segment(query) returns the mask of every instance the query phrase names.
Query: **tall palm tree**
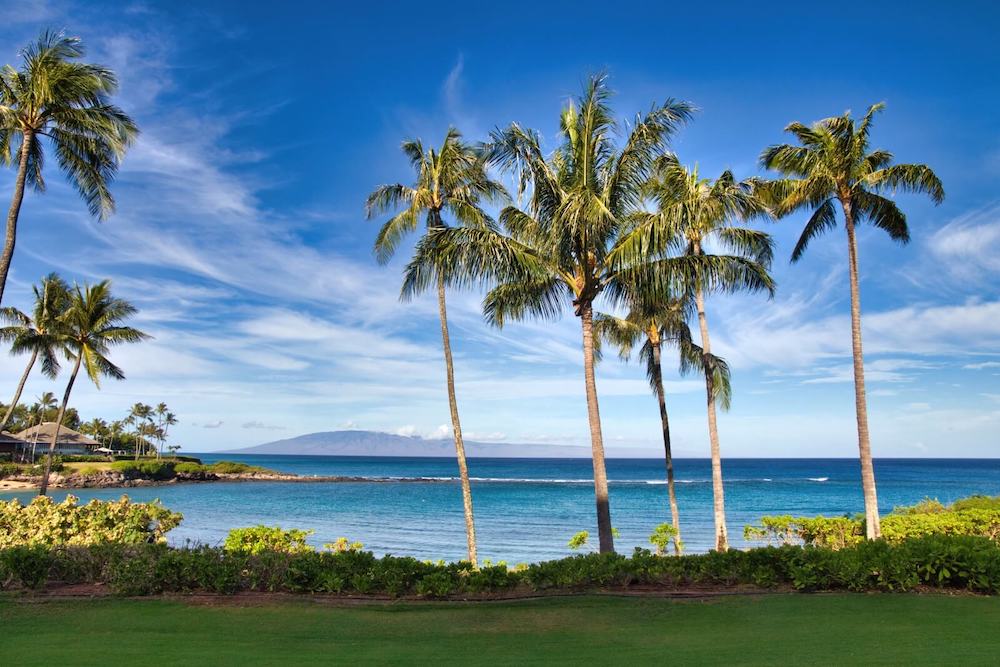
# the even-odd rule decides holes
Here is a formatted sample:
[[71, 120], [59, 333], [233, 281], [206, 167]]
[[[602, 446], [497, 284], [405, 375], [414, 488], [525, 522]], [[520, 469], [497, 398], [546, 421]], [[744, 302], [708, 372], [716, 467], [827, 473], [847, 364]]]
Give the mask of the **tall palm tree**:
[[[387, 263], [404, 237], [415, 231], [423, 218], [427, 232], [447, 228], [452, 224], [476, 226], [486, 225], [489, 218], [480, 206], [484, 203], [502, 201], [507, 197], [503, 187], [488, 176], [483, 161], [454, 128], [449, 128], [440, 149], [425, 149], [419, 140], [403, 142], [402, 148], [416, 173], [414, 185], [393, 184], [380, 186], [368, 198], [366, 207], [369, 219], [386, 211], [399, 211], [381, 227], [373, 248], [379, 263]], [[478, 564], [472, 496], [455, 388], [454, 369], [446, 309], [446, 273], [438, 270], [436, 284], [440, 325], [446, 370], [446, 380], [450, 414], [461, 483], [469, 562]]]
[[145, 453], [148, 443], [145, 437], [151, 432], [150, 426], [154, 409], [149, 405], [138, 402], [131, 407], [128, 417], [126, 421], [135, 427], [133, 432], [135, 443], [135, 460], [139, 459], [141, 453]]
[[594, 375], [594, 302], [600, 294], [619, 295], [625, 282], [652, 284], [651, 257], [623, 258], [614, 254], [620, 235], [628, 230], [627, 217], [641, 202], [640, 190], [655, 156], [660, 153], [675, 130], [692, 115], [691, 106], [670, 99], [636, 120], [620, 148], [613, 137], [618, 128], [609, 106], [610, 93], [604, 76], [592, 77], [578, 103], [570, 103], [561, 115], [561, 144], [552, 156], [543, 154], [539, 134], [516, 125], [494, 132], [484, 151], [491, 162], [520, 180], [519, 198], [530, 184], [528, 204], [524, 210], [509, 205], [499, 215], [503, 230], [491, 226], [434, 230], [418, 243], [416, 256], [408, 268], [404, 290], [422, 289], [435, 277], [431, 267], [448, 267], [450, 280], [456, 284], [486, 283], [492, 286], [484, 301], [484, 313], [489, 322], [500, 327], [508, 320], [530, 317], [557, 318], [565, 305], [571, 305], [581, 322], [584, 374], [592, 454], [600, 552], [614, 550], [597, 388]]
[[8, 322], [9, 326], [0, 329], [0, 341], [11, 341], [11, 354], [30, 352], [29, 361], [20, 379], [11, 403], [0, 422], [0, 432], [6, 427], [19, 401], [26, 382], [38, 358], [42, 359], [41, 366], [42, 374], [54, 380], [60, 368], [57, 353], [59, 319], [66, 309], [69, 299], [69, 288], [57, 274], [53, 273], [42, 279], [41, 286], [33, 286], [35, 302], [30, 316], [12, 307], [0, 307], [0, 321]]
[[78, 62], [86, 53], [79, 38], [47, 31], [21, 52], [22, 62], [20, 69], [7, 65], [0, 70], [0, 159], [6, 164], [16, 163], [17, 172], [14, 190], [7, 218], [5, 245], [0, 256], [0, 302], [15, 247], [17, 224], [26, 184], [44, 192], [43, 165], [43, 136], [55, 152], [58, 163], [82, 196], [92, 214], [102, 220], [115, 209], [109, 186], [127, 149], [138, 134], [135, 122], [109, 100], [119, 87], [115, 73], [103, 66]]
[[138, 342], [150, 338], [147, 334], [124, 324], [137, 311], [128, 301], [112, 296], [109, 280], [105, 280], [93, 285], [75, 286], [71, 293], [69, 306], [62, 319], [62, 344], [67, 360], [73, 363], [72, 371], [63, 396], [49, 448], [49, 452], [40, 488], [39, 495], [46, 495], [52, 457], [55, 451], [61, 424], [77, 376], [82, 366], [95, 386], [99, 388], [101, 377], [111, 377], [119, 380], [124, 379], [124, 372], [107, 358], [111, 348], [118, 345]]
[[[766, 215], [767, 208], [758, 195], [757, 182], [753, 180], [737, 181], [728, 169], [714, 180], [702, 178], [696, 169], [688, 169], [680, 163], [676, 155], [668, 154], [657, 159], [654, 177], [647, 183], [646, 193], [656, 205], [656, 212], [638, 215], [636, 246], [655, 252], [672, 249], [689, 258], [701, 258], [704, 266], [689, 274], [684, 289], [693, 294], [699, 324], [703, 362], [701, 366], [706, 385], [706, 406], [711, 455], [716, 551], [728, 550], [728, 533], [726, 524], [723, 479], [717, 420], [717, 404], [720, 394], [716, 385], [729, 371], [712, 353], [705, 307], [705, 296], [711, 292], [762, 291], [773, 293], [774, 283], [768, 272], [773, 253], [771, 237], [764, 232], [734, 224], [738, 221]], [[724, 255], [711, 252], [714, 246], [732, 254]]]
[[869, 150], [869, 136], [874, 116], [884, 108], [884, 103], [872, 105], [857, 125], [850, 112], [819, 121], [809, 126], [794, 121], [784, 129], [795, 136], [800, 145], [775, 145], [763, 150], [760, 160], [763, 167], [776, 170], [789, 177], [770, 186], [777, 216], [783, 216], [802, 208], [811, 209], [812, 213], [792, 253], [792, 262], [798, 261], [812, 239], [837, 226], [837, 207], [841, 208], [847, 238], [851, 309], [852, 348], [856, 414], [867, 537], [873, 540], [881, 535], [876, 488], [868, 423], [862, 343], [856, 225], [865, 221], [886, 232], [895, 241], [906, 244], [910, 237], [906, 217], [893, 200], [881, 194], [894, 191], [927, 193], [935, 204], [942, 202], [945, 195], [941, 181], [928, 166], [921, 164], [892, 164], [894, 157], [890, 152], [881, 149]]
[[[639, 357], [645, 363], [647, 377], [658, 402], [664, 448], [667, 488], [675, 554], [681, 555], [682, 541], [678, 505], [676, 496], [670, 427], [662, 375], [662, 349], [664, 345], [677, 345], [680, 357], [680, 372], [685, 375], [695, 369], [704, 370], [702, 349], [694, 343], [687, 323], [693, 311], [693, 300], [689, 297], [673, 298], [641, 297], [629, 295], [630, 310], [624, 318], [599, 313], [595, 319], [595, 334], [599, 340], [607, 341], [617, 348], [622, 359], [628, 360], [636, 346], [641, 343]], [[728, 407], [731, 392], [728, 367], [725, 361], [712, 355], [712, 367], [718, 375], [712, 384], [717, 398], [724, 407]]]

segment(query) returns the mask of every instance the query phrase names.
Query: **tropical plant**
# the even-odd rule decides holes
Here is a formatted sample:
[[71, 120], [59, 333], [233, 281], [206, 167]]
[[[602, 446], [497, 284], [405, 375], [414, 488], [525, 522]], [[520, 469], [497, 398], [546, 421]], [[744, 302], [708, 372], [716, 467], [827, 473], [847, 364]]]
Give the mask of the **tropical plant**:
[[604, 76], [592, 77], [578, 103], [570, 103], [561, 114], [561, 144], [551, 156], [544, 155], [538, 133], [514, 125], [493, 132], [484, 151], [491, 163], [518, 178], [520, 199], [531, 185], [526, 209], [508, 206], [499, 214], [503, 230], [492, 225], [433, 230], [418, 243], [415, 258], [408, 267], [404, 291], [424, 289], [435, 276], [447, 271], [446, 279], [455, 285], [485, 283], [492, 287], [483, 302], [486, 319], [499, 328], [507, 321], [531, 317], [550, 319], [560, 316], [564, 305], [571, 305], [581, 322], [585, 386], [591, 439], [599, 542], [601, 552], [614, 551], [598, 396], [594, 374], [594, 301], [602, 294], [619, 298], [624, 284], [640, 284], [650, 290], [657, 281], [666, 284], [675, 260], [655, 260], [644, 252], [628, 258], [617, 249], [630, 228], [628, 217], [641, 203], [641, 189], [656, 155], [663, 151], [670, 136], [692, 113], [690, 104], [669, 100], [636, 119], [620, 148], [614, 136], [618, 126], [609, 107], [610, 92]]
[[[396, 184], [379, 186], [369, 197], [366, 206], [369, 219], [386, 211], [399, 211], [382, 226], [375, 241], [374, 250], [379, 263], [388, 263], [403, 238], [414, 231], [423, 219], [428, 233], [447, 228], [454, 224], [480, 228], [487, 224], [489, 218], [481, 207], [482, 203], [506, 200], [504, 188], [487, 175], [483, 161], [454, 128], [449, 128], [440, 150], [426, 149], [419, 140], [406, 141], [401, 146], [416, 173], [416, 182], [411, 186]], [[435, 271], [439, 316], [446, 371], [447, 390], [452, 428], [461, 482], [469, 561], [474, 564], [478, 563], [471, 489], [455, 389], [454, 370], [446, 308], [446, 280], [444, 271]]]
[[[774, 283], [768, 272], [772, 256], [772, 240], [768, 234], [748, 227], [738, 226], [736, 222], [766, 215], [766, 208], [757, 193], [758, 183], [753, 180], [738, 181], [728, 169], [714, 180], [701, 177], [696, 169], [688, 169], [680, 163], [676, 155], [668, 154], [658, 158], [654, 177], [647, 183], [645, 193], [656, 205], [656, 212], [638, 214], [627, 253], [678, 251], [682, 257], [700, 260], [691, 272], [684, 273], [681, 288], [693, 295], [700, 330], [702, 359], [700, 367], [706, 382], [706, 403], [712, 465], [713, 503], [716, 550], [723, 551], [728, 548], [721, 455], [717, 423], [717, 402], [727, 409], [730, 402], [728, 367], [723, 359], [712, 355], [705, 305], [705, 296], [713, 292], [762, 291], [773, 293]], [[731, 254], [712, 253], [714, 247]]]
[[[595, 334], [599, 340], [608, 342], [617, 348], [622, 359], [628, 360], [636, 346], [641, 343], [639, 357], [645, 363], [647, 377], [658, 402], [664, 448], [668, 499], [671, 517], [671, 532], [675, 553], [679, 555], [682, 549], [679, 512], [676, 494], [669, 419], [662, 376], [662, 346], [675, 344], [679, 349], [681, 375], [685, 375], [695, 369], [704, 372], [704, 354], [700, 346], [693, 343], [688, 323], [693, 310], [693, 300], [688, 296], [664, 299], [654, 295], [640, 296], [629, 290], [628, 302], [631, 308], [625, 318], [599, 313], [595, 320]], [[717, 397], [721, 397], [726, 405], [731, 392], [728, 367], [724, 361], [710, 354], [711, 367], [719, 370], [719, 378], [712, 384]]]
[[135, 343], [150, 338], [146, 334], [124, 324], [137, 311], [128, 301], [112, 296], [110, 281], [105, 280], [93, 285], [75, 286], [71, 293], [69, 306], [62, 319], [61, 341], [67, 360], [73, 363], [72, 371], [63, 396], [49, 448], [49, 454], [38, 495], [45, 495], [47, 490], [51, 458], [55, 451], [61, 424], [77, 376], [82, 366], [95, 386], [99, 388], [101, 376], [124, 380], [124, 372], [107, 358], [111, 347], [129, 343]]
[[132, 406], [126, 419], [126, 423], [133, 426], [134, 458], [138, 460], [149, 444], [145, 437], [151, 434], [153, 409], [151, 406], [138, 402]]
[[5, 429], [20, 398], [27, 380], [37, 360], [40, 356], [42, 374], [54, 380], [60, 368], [57, 352], [59, 319], [66, 309], [69, 299], [69, 288], [57, 274], [53, 273], [42, 279], [41, 285], [33, 286], [35, 299], [33, 308], [30, 316], [13, 307], [0, 307], [0, 320], [9, 325], [0, 329], [0, 341], [11, 342], [11, 354], [30, 352], [29, 360], [19, 381], [13, 398], [0, 423], [0, 431]]
[[792, 253], [792, 262], [798, 261], [812, 240], [837, 225], [837, 206], [841, 209], [847, 236], [851, 310], [852, 349], [856, 415], [865, 507], [867, 538], [880, 537], [880, 524], [868, 421], [862, 342], [856, 226], [865, 221], [884, 231], [895, 241], [907, 243], [910, 237], [906, 217], [893, 200], [882, 195], [894, 191], [927, 193], [936, 205], [945, 199], [942, 183], [928, 166], [920, 164], [892, 164], [894, 156], [882, 149], [869, 150], [869, 136], [874, 116], [885, 107], [882, 103], [871, 106], [857, 125], [849, 113], [819, 121], [809, 126], [794, 121], [784, 129], [795, 136], [800, 145], [775, 145], [763, 150], [760, 160], [763, 167], [776, 170], [789, 177], [772, 183], [769, 188], [776, 216], [784, 216], [800, 209], [811, 209], [812, 213]]
[[102, 220], [115, 210], [110, 186], [126, 150], [138, 134], [135, 122], [109, 101], [118, 86], [115, 74], [104, 66], [77, 62], [86, 53], [79, 38], [46, 31], [36, 41], [21, 51], [22, 61], [20, 70], [8, 65], [0, 69], [0, 159], [6, 164], [16, 163], [17, 174], [7, 220], [5, 244], [0, 259], [0, 302], [15, 247], [17, 225], [26, 183], [41, 193], [45, 188], [43, 173], [43, 136], [55, 152], [60, 167], [76, 187], [92, 214]]

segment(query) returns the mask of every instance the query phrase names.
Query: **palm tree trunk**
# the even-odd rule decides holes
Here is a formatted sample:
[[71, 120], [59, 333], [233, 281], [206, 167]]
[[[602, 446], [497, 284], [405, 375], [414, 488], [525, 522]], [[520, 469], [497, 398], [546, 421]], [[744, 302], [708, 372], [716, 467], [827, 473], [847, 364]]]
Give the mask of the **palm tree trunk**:
[[0, 304], [2, 300], [6, 281], [13, 255], [15, 246], [17, 224], [24, 193], [28, 163], [33, 137], [33, 133], [26, 131], [23, 135], [18, 164], [18, 170], [16, 178], [14, 191], [7, 218], [5, 244], [0, 259]]
[[592, 453], [599, 542], [599, 552], [604, 553], [614, 552], [613, 538], [610, 511], [603, 439], [594, 369], [593, 316], [593, 305], [588, 301], [580, 305], [584, 360], [584, 366], [589, 425], [592, 444]]
[[439, 275], [437, 284], [440, 325], [446, 367], [448, 399], [461, 484], [468, 553], [468, 559], [474, 566], [478, 567], [477, 549], [471, 487], [456, 397], [453, 362], [447, 319], [444, 277]]
[[36, 349], [33, 353], [21, 377], [13, 398], [0, 423], [0, 433], [5, 429], [19, 401], [23, 391], [24, 386], [37, 359], [38, 353]]
[[62, 419], [64, 418], [71, 392], [81, 365], [82, 355], [78, 353], [71, 375], [65, 390], [63, 399], [56, 417], [54, 432], [49, 446], [49, 450], [39, 492], [39, 495], [45, 496], [47, 491], [52, 459], [54, 455], [61, 426]]
[[862, 342], [859, 281], [856, 237], [851, 200], [843, 200], [843, 204], [848, 241], [850, 290], [851, 294], [851, 318], [853, 365], [855, 392], [855, 402], [862, 484], [864, 498], [866, 521], [866, 534], [868, 539], [875, 539], [881, 537], [880, 522], [868, 423]]
[[675, 554], [679, 556], [681, 552], [681, 540], [679, 520], [679, 512], [675, 490], [675, 484], [668, 414], [665, 401], [665, 394], [662, 377], [661, 358], [661, 345], [658, 339], [651, 339], [653, 358], [653, 370], [660, 415], [664, 446], [668, 495], [672, 526], [675, 532], [673, 539]]
[[726, 551], [728, 547], [728, 536], [725, 515], [725, 503], [719, 439], [717, 427], [717, 419], [713, 373], [709, 370], [709, 359], [711, 351], [707, 321], [705, 313], [703, 292], [700, 286], [695, 290], [695, 296], [704, 358], [708, 425], [710, 439], [713, 495], [713, 505], [717, 551]]

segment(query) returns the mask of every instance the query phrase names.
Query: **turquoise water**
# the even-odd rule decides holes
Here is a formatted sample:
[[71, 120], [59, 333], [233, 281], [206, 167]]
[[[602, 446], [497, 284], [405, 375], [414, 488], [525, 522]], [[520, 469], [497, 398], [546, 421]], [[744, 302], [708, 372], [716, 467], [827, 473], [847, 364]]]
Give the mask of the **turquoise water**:
[[[231, 528], [261, 523], [316, 530], [311, 540], [317, 545], [345, 536], [377, 552], [454, 560], [464, 556], [465, 542], [461, 500], [455, 461], [444, 458], [405, 458], [231, 455], [199, 454], [206, 463], [225, 458], [304, 475], [333, 475], [391, 479], [385, 482], [317, 483], [250, 482], [187, 484], [126, 490], [135, 501], [158, 498], [167, 506], [184, 514], [184, 522], [170, 536], [172, 542], [219, 543]], [[596, 532], [591, 463], [584, 459], [469, 459], [481, 557], [511, 562], [534, 561], [567, 555], [566, 541], [578, 530]], [[731, 459], [724, 462], [728, 524], [733, 544], [743, 547], [742, 527], [766, 514], [839, 515], [863, 510], [857, 461], [845, 459]], [[932, 496], [946, 502], [976, 493], [1000, 495], [1000, 460], [886, 459], [875, 463], [882, 512]], [[626, 554], [638, 545], [645, 546], [653, 526], [669, 520], [662, 462], [657, 460], [608, 460], [612, 522], [621, 532], [615, 547]], [[676, 462], [682, 530], [689, 551], [706, 551], [713, 542], [709, 460], [683, 459]], [[74, 490], [81, 499], [119, 497], [121, 489]], [[28, 500], [34, 494], [2, 494]], [[56, 490], [52, 496], [60, 500], [67, 492]]]

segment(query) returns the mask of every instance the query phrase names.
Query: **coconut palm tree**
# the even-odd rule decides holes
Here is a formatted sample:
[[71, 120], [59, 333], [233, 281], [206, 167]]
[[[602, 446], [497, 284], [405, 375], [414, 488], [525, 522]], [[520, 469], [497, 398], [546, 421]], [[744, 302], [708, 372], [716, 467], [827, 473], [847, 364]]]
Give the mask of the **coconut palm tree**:
[[856, 225], [866, 221], [884, 231], [895, 241], [907, 243], [910, 237], [906, 217], [893, 200], [881, 195], [897, 191], [927, 193], [935, 204], [941, 203], [945, 196], [942, 182], [928, 166], [921, 164], [892, 164], [894, 156], [883, 149], [870, 150], [869, 137], [875, 114], [885, 107], [881, 102], [870, 107], [858, 124], [849, 112], [819, 121], [809, 126], [794, 121], [784, 129], [795, 136], [800, 145], [775, 145], [763, 150], [760, 160], [763, 167], [776, 170], [789, 177], [770, 186], [776, 215], [784, 216], [800, 209], [811, 209], [812, 213], [792, 253], [792, 262], [798, 262], [812, 239], [837, 226], [837, 207], [841, 209], [847, 238], [851, 309], [852, 348], [856, 414], [867, 537], [873, 539], [881, 536], [876, 487], [868, 423], [862, 343]]
[[39, 494], [46, 495], [52, 456], [55, 451], [61, 424], [77, 376], [82, 367], [95, 386], [99, 388], [101, 377], [111, 377], [119, 380], [124, 379], [124, 372], [107, 357], [111, 348], [123, 344], [139, 342], [149, 338], [147, 334], [124, 324], [137, 311], [128, 301], [112, 296], [109, 280], [104, 280], [94, 285], [76, 286], [71, 290], [69, 307], [62, 318], [61, 342], [67, 359], [73, 364], [56, 420]]
[[[399, 211], [382, 226], [375, 240], [374, 250], [379, 263], [387, 263], [404, 237], [416, 230], [423, 218], [427, 232], [449, 227], [454, 224], [480, 227], [488, 222], [488, 217], [481, 207], [482, 203], [506, 200], [506, 193], [502, 186], [487, 175], [483, 161], [454, 128], [449, 128], [440, 149], [425, 149], [419, 140], [404, 141], [402, 148], [416, 173], [414, 185], [393, 184], [380, 186], [369, 196], [366, 207], [369, 219], [387, 211]], [[447, 317], [445, 271], [437, 271], [436, 283], [441, 334], [445, 360], [448, 401], [461, 483], [469, 562], [478, 563], [471, 489], [455, 389], [454, 368]]]
[[[643, 298], [629, 295], [630, 310], [624, 318], [599, 313], [595, 319], [595, 335], [598, 340], [606, 341], [616, 347], [622, 360], [630, 359], [635, 348], [641, 342], [639, 357], [645, 363], [647, 377], [658, 402], [664, 448], [668, 497], [675, 554], [680, 555], [683, 547], [676, 494], [669, 419], [662, 376], [662, 349], [664, 345], [677, 345], [680, 358], [680, 371], [683, 376], [695, 369], [704, 371], [704, 355], [702, 349], [694, 343], [687, 323], [693, 312], [693, 301], [689, 296], [662, 299], [655, 296]], [[712, 367], [718, 375], [713, 381], [716, 397], [724, 407], [728, 407], [731, 392], [728, 367], [725, 361], [712, 355]]]
[[27, 380], [37, 360], [40, 356], [42, 374], [54, 380], [60, 368], [57, 353], [59, 319], [67, 307], [69, 296], [69, 288], [57, 274], [53, 273], [43, 279], [40, 286], [33, 286], [35, 302], [30, 316], [13, 307], [0, 307], [0, 321], [6, 322], [9, 326], [0, 328], [0, 340], [11, 342], [11, 354], [30, 352], [29, 360], [21, 376], [11, 403], [0, 422], [0, 432], [6, 427], [20, 398]]
[[[717, 425], [717, 403], [722, 395], [716, 385], [729, 371], [712, 353], [704, 298], [712, 292], [761, 291], [773, 293], [774, 283], [768, 272], [773, 253], [771, 237], [764, 232], [734, 224], [738, 221], [767, 215], [767, 208], [757, 193], [758, 183], [754, 180], [737, 181], [728, 169], [714, 180], [701, 177], [696, 169], [688, 169], [680, 163], [676, 155], [668, 154], [658, 158], [654, 177], [646, 184], [646, 195], [656, 204], [656, 212], [637, 214], [637, 226], [629, 252], [643, 249], [647, 252], [679, 251], [682, 256], [703, 261], [685, 276], [684, 291], [692, 293], [698, 318], [703, 359], [701, 367], [706, 383], [706, 406], [712, 463], [713, 503], [716, 549], [722, 551], [728, 549], [728, 544], [720, 447]], [[719, 254], [711, 251], [715, 248], [732, 254]]]
[[135, 460], [139, 459], [141, 454], [145, 452], [149, 443], [145, 436], [150, 434], [152, 425], [151, 421], [155, 410], [149, 405], [137, 402], [131, 408], [126, 421], [134, 427], [133, 433], [135, 444]]
[[610, 95], [604, 76], [592, 77], [578, 103], [569, 103], [561, 117], [561, 143], [552, 156], [544, 155], [538, 133], [513, 125], [494, 132], [484, 151], [491, 163], [519, 179], [519, 200], [530, 186], [527, 208], [507, 207], [499, 214], [503, 230], [491, 225], [433, 230], [418, 243], [414, 261], [408, 265], [404, 291], [422, 289], [436, 277], [433, 267], [447, 268], [449, 281], [455, 284], [485, 283], [491, 286], [483, 305], [487, 321], [500, 328], [506, 321], [532, 317], [551, 319], [560, 315], [564, 306], [571, 305], [581, 324], [584, 375], [592, 453], [600, 552], [614, 550], [597, 388], [594, 376], [594, 301], [601, 295], [619, 296], [626, 281], [651, 289], [656, 277], [666, 276], [665, 266], [644, 254], [637, 258], [618, 257], [615, 252], [620, 236], [628, 230], [628, 215], [641, 204], [641, 188], [655, 156], [663, 150], [670, 136], [693, 113], [690, 104], [668, 100], [637, 119], [619, 148], [613, 136], [618, 128], [608, 103]]
[[45, 142], [55, 151], [58, 164], [75, 186], [92, 214], [102, 220], [115, 210], [110, 188], [121, 160], [139, 132], [133, 120], [109, 101], [118, 88], [116, 75], [104, 66], [78, 62], [86, 53], [81, 41], [58, 32], [46, 31], [32, 44], [21, 51], [22, 63], [19, 70], [9, 65], [0, 70], [0, 158], [7, 164], [15, 163], [17, 171], [14, 190], [7, 218], [5, 245], [0, 256], [0, 302], [15, 247], [17, 225], [26, 183], [40, 192], [46, 188], [42, 170]]

